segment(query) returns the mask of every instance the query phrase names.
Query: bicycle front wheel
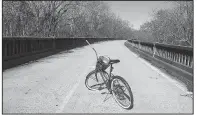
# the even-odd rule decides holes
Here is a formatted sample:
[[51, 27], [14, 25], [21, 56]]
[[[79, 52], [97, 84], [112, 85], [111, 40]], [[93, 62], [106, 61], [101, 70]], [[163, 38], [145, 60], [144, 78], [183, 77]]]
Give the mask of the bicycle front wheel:
[[86, 77], [85, 81], [85, 85], [88, 89], [93, 91], [97, 90], [101, 90], [105, 88], [106, 88], [106, 86], [104, 80], [108, 78], [108, 76], [107, 72], [103, 71], [98, 71], [94, 70], [90, 72]]
[[123, 78], [119, 76], [113, 76], [113, 78], [111, 84], [112, 93], [115, 100], [119, 105], [120, 106], [125, 109], [129, 109], [133, 108], [133, 95], [131, 89], [129, 85], [124, 78]]

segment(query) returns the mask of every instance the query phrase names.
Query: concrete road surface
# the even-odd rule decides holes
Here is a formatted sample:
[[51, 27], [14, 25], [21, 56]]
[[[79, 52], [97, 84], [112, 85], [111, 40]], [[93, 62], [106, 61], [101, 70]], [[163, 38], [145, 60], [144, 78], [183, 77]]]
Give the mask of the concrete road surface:
[[120, 107], [110, 95], [108, 100], [104, 102], [106, 96], [97, 91], [89, 91], [84, 84], [85, 78], [89, 71], [93, 70], [96, 60], [94, 52], [89, 46], [74, 49], [70, 51], [65, 51], [55, 55], [38, 60], [35, 62], [10, 69], [3, 72], [3, 113], [193, 113], [193, 99], [188, 96], [180, 96], [186, 94], [187, 92], [186, 88], [180, 83], [163, 74], [148, 63], [142, 59], [141, 59], [124, 46], [124, 41], [110, 41], [92, 45], [102, 55], [107, 55], [114, 59], [120, 59], [120, 63], [114, 65], [114, 71], [113, 73], [124, 77], [131, 87], [134, 97], [134, 107], [130, 110], [125, 110]]

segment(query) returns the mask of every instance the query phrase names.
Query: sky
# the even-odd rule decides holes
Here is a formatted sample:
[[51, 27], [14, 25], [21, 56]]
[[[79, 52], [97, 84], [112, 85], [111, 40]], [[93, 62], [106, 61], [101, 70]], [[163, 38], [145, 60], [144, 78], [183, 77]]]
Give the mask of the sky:
[[163, 9], [167, 9], [175, 7], [174, 6], [172, 3], [164, 1], [105, 1], [110, 7], [112, 11], [113, 12], [117, 15], [122, 19], [124, 20], [128, 20], [133, 27], [135, 29], [139, 30], [140, 26], [141, 25], [147, 21], [150, 21], [152, 16], [151, 15], [153, 14], [153, 10]]

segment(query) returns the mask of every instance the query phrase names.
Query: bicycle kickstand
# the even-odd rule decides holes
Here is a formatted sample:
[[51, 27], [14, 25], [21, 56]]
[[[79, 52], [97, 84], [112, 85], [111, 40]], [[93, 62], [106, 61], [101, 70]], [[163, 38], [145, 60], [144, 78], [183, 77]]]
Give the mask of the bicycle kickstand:
[[109, 92], [107, 93], [103, 93], [106, 94], [107, 94], [103, 102], [104, 102], [110, 98], [111, 96], [107, 98], [108, 95], [112, 93]]

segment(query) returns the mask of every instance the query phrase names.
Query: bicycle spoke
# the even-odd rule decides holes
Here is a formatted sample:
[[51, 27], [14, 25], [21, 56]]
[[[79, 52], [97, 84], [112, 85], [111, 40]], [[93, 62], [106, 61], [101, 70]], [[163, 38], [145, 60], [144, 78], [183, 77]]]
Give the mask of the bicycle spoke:
[[129, 100], [130, 102], [130, 96], [128, 95], [124, 92], [123, 93]]
[[[124, 92], [126, 91], [126, 87], [125, 86], [120, 86], [120, 83], [118, 82], [118, 80], [116, 82], [118, 82], [118, 85], [117, 86], [114, 86], [114, 89], [113, 90], [115, 92], [115, 95], [118, 99], [120, 103], [122, 103], [123, 105], [127, 105], [131, 101], [130, 96], [127, 93]], [[120, 92], [117, 91], [118, 88], [120, 88], [119, 90], [123, 90]], [[121, 96], [123, 96], [123, 99], [119, 99], [122, 98]], [[129, 100], [127, 101], [127, 100]], [[129, 101], [129, 102], [128, 102]]]
[[126, 87], [124, 86], [120, 86], [123, 91], [123, 93], [126, 89]]
[[92, 77], [91, 79], [95, 81], [96, 81], [96, 78]]
[[92, 77], [90, 78], [94, 81], [99, 82], [100, 81], [98, 77], [97, 76], [98, 81], [96, 79], [96, 77]]
[[[118, 101], [123, 105], [126, 105], [126, 107], [129, 103], [130, 105], [130, 99], [128, 95], [127, 94], [123, 94], [124, 98], [125, 99], [119, 99], [118, 97]], [[125, 97], [126, 95], [126, 99]], [[127, 102], [127, 100], [128, 100], [128, 101]]]
[[91, 86], [91, 87], [95, 86], [100, 85], [100, 86], [104, 84], [105, 83], [99, 83], [101, 84], [96, 84]]
[[131, 91], [130, 90], [130, 86], [129, 88], [128, 84], [122, 77], [118, 76], [114, 76], [113, 81], [112, 79], [112, 84], [111, 86], [113, 95], [117, 103], [122, 107], [126, 109], [131, 109], [133, 106], [133, 96]]
[[95, 84], [89, 87], [99, 90], [101, 90], [107, 87], [102, 86], [106, 83], [101, 83], [99, 84]]
[[128, 101], [124, 100], [122, 100], [124, 105], [128, 105], [129, 104]]
[[120, 86], [119, 80], [117, 80], [117, 81]]
[[[125, 93], [125, 92], [127, 88], [124, 86], [120, 86], [122, 87], [121, 88], [123, 91], [122, 90], [123, 94], [129, 99], [130, 102], [130, 96]], [[122, 88], [123, 87], [124, 87], [124, 89]]]

